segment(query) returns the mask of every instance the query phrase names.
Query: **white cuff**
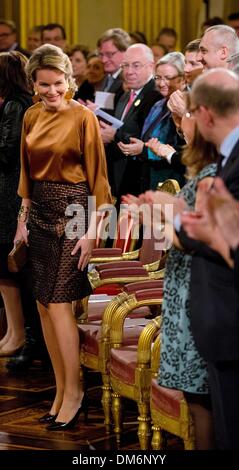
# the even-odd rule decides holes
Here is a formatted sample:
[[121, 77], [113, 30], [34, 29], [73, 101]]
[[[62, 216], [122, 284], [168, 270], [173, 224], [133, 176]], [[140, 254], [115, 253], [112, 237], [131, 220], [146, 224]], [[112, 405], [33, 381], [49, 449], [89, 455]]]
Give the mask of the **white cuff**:
[[175, 150], [171, 151], [166, 157], [166, 158], [169, 164], [171, 164], [171, 160], [173, 155], [175, 154]]

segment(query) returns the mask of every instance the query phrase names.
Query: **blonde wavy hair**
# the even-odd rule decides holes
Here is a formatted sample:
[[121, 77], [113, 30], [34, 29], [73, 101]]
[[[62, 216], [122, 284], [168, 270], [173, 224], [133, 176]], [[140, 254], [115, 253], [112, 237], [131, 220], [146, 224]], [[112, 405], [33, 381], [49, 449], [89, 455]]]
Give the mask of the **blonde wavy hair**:
[[36, 80], [36, 74], [38, 70], [47, 69], [53, 70], [57, 70], [64, 73], [70, 89], [74, 94], [77, 89], [77, 86], [74, 79], [72, 75], [72, 67], [71, 62], [69, 58], [59, 47], [52, 45], [48, 44], [44, 44], [35, 50], [31, 56], [26, 66], [26, 71], [29, 81], [34, 84]]

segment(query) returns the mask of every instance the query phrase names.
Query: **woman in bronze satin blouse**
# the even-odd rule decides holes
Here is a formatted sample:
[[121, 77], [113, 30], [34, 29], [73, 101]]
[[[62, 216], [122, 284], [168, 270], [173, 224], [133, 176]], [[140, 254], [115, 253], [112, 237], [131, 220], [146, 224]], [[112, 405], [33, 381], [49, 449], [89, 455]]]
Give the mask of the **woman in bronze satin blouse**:
[[87, 266], [94, 243], [95, 228], [92, 217], [88, 225], [88, 196], [95, 196], [97, 209], [102, 204], [112, 202], [107, 176], [104, 148], [101, 139], [97, 120], [92, 112], [69, 97], [69, 90], [74, 94], [75, 88], [70, 60], [58, 47], [46, 44], [37, 49], [30, 58], [27, 68], [27, 72], [41, 101], [32, 106], [25, 115], [22, 132], [21, 171], [18, 193], [23, 198], [15, 240], [24, 238], [29, 243], [32, 266], [34, 291], [38, 306], [44, 336], [51, 360], [56, 380], [56, 395], [49, 413], [40, 418], [40, 422], [47, 423], [49, 431], [70, 429], [76, 422], [85, 405], [82, 401], [83, 393], [80, 386], [79, 337], [76, 322], [72, 312], [72, 301], [80, 299], [90, 294], [91, 289], [87, 276]]

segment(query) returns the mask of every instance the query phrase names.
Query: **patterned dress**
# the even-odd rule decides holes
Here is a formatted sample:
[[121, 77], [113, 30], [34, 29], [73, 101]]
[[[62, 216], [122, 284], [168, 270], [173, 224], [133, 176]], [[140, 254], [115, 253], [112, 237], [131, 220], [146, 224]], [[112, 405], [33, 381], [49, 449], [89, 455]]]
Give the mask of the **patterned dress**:
[[[164, 285], [164, 297], [162, 309], [161, 344], [160, 366], [158, 380], [160, 385], [166, 387], [199, 394], [207, 394], [209, 391], [206, 364], [197, 351], [191, 331], [189, 305], [191, 266], [192, 256], [172, 247], [170, 250], [167, 262]], [[204, 167], [197, 176], [186, 184], [179, 194], [183, 196], [189, 207], [193, 208], [195, 204], [196, 189], [199, 181], [204, 178], [210, 176], [215, 176], [216, 172], [216, 164], [211, 164]]]

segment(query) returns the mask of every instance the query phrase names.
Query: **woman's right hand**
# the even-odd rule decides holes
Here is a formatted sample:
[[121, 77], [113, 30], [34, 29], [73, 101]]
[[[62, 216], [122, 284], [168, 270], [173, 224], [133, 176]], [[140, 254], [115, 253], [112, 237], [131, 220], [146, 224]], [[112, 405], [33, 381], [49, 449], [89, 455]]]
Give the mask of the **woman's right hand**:
[[17, 244], [18, 241], [24, 240], [24, 241], [28, 247], [28, 232], [27, 227], [25, 222], [18, 221], [18, 223], [16, 233], [14, 239], [14, 245]]

